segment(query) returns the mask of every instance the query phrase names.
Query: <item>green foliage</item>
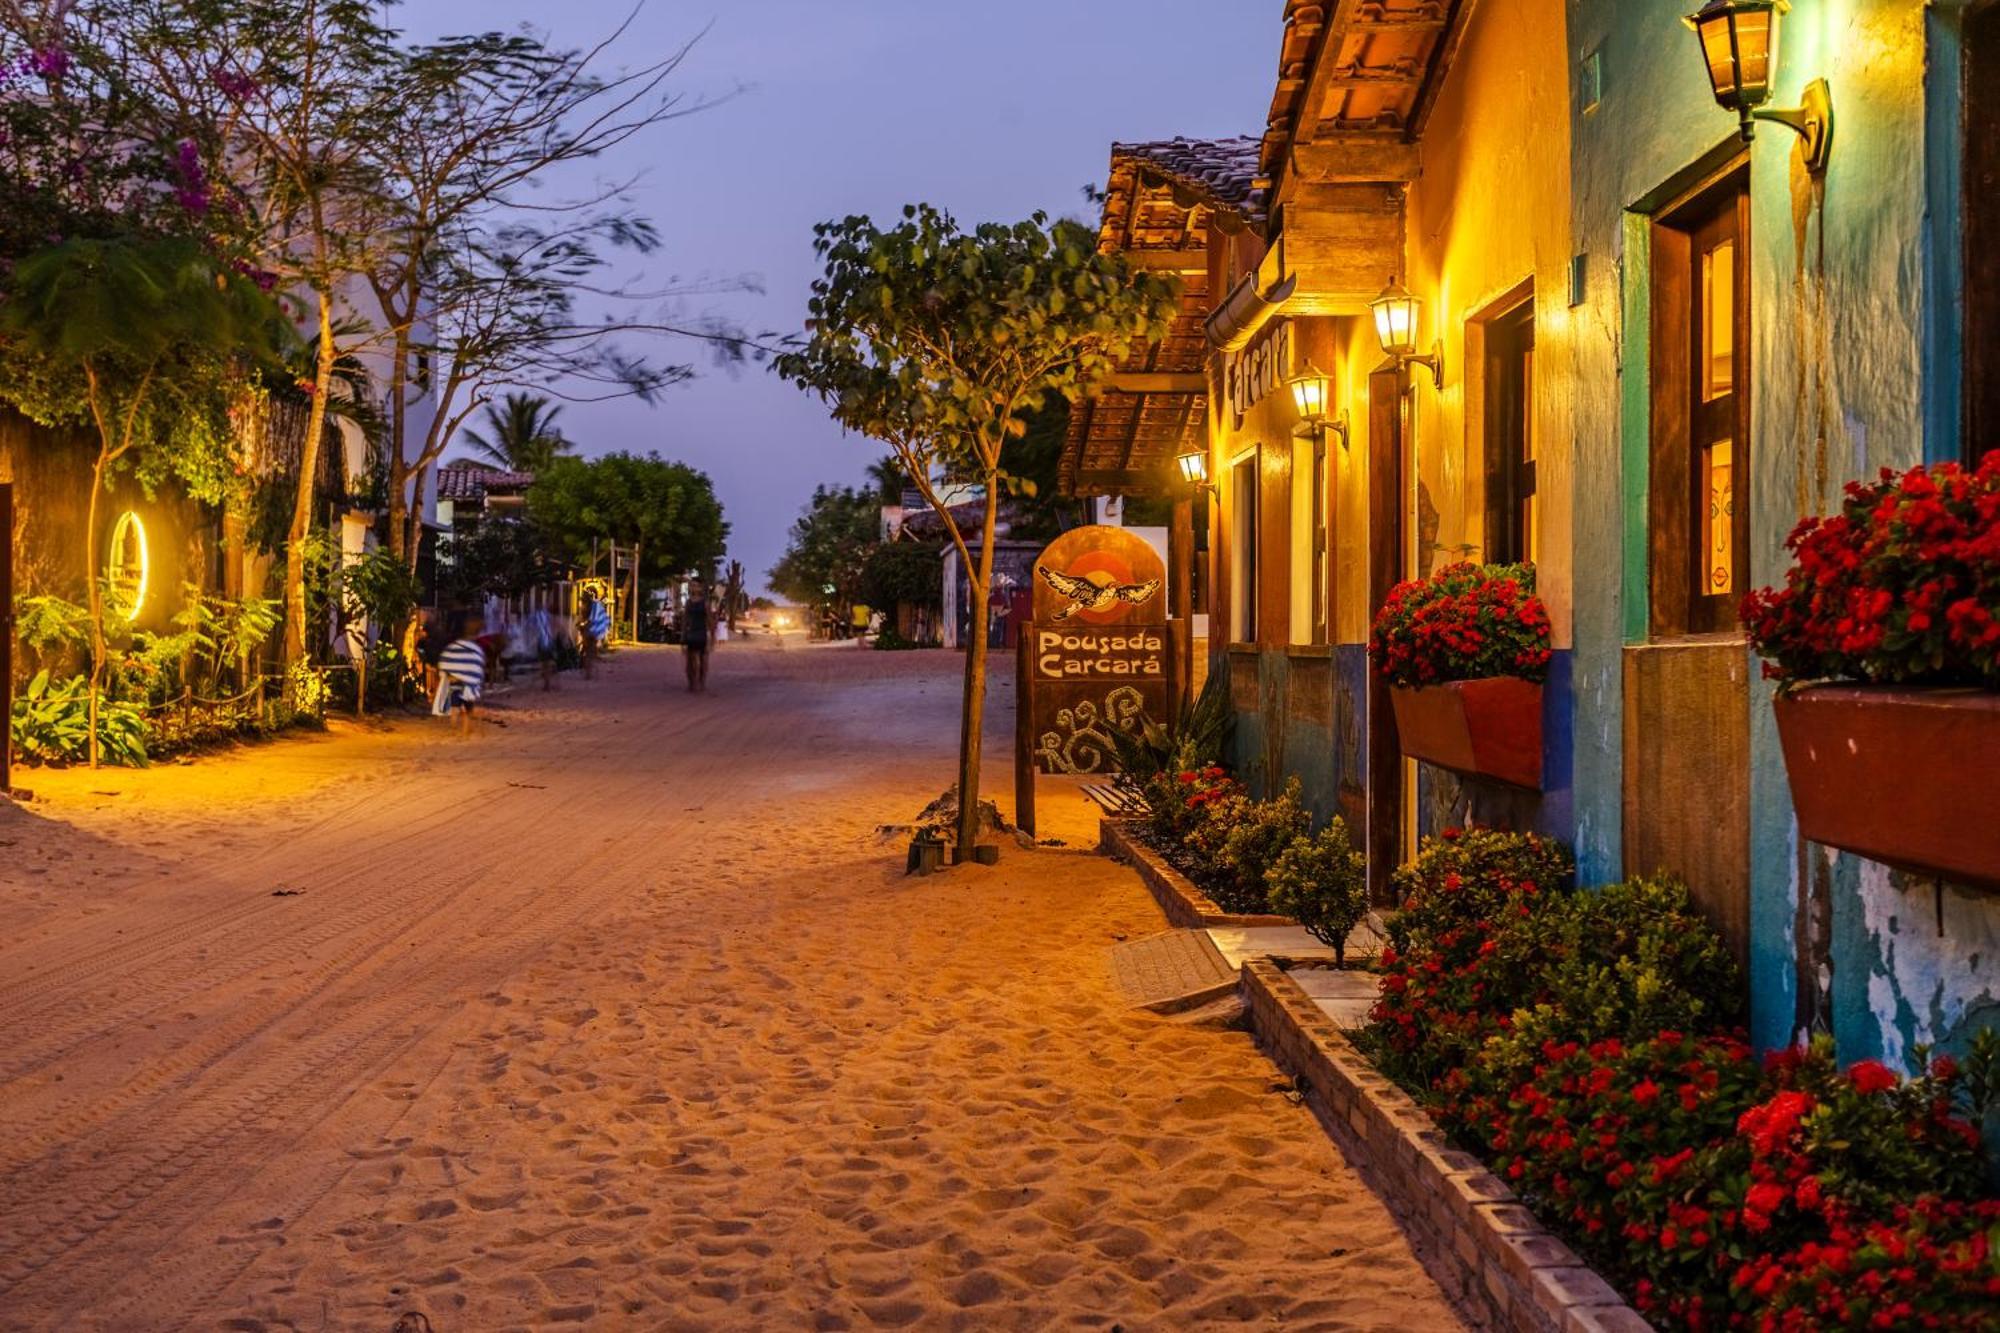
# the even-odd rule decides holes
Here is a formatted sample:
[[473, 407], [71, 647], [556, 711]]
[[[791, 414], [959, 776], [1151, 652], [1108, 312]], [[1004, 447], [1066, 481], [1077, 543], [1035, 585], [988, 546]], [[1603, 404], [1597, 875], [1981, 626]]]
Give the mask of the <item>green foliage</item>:
[[227, 413], [245, 384], [244, 367], [270, 357], [275, 307], [264, 293], [193, 239], [131, 237], [107, 239], [74, 238], [27, 255], [15, 265], [1, 305], [0, 396], [43, 425], [95, 423], [107, 464], [131, 463], [148, 489], [173, 476], [197, 499], [218, 503], [234, 476], [234, 436]]
[[343, 598], [350, 612], [365, 615], [378, 632], [392, 633], [414, 613], [421, 596], [421, 588], [415, 575], [404, 561], [385, 547], [377, 547], [345, 565], [341, 573]]
[[1296, 919], [1315, 938], [1336, 950], [1336, 963], [1344, 966], [1344, 946], [1350, 933], [1368, 914], [1365, 858], [1353, 848], [1344, 821], [1336, 816], [1320, 833], [1300, 835], [1290, 843], [1266, 872], [1267, 898], [1272, 911]]
[[86, 650], [90, 641], [90, 614], [88, 608], [51, 595], [33, 596], [17, 596], [15, 602], [15, 631], [20, 641], [28, 646], [45, 666], [68, 655]]
[[1210, 805], [1242, 793], [1242, 788], [1219, 764], [1203, 763], [1196, 746], [1185, 741], [1167, 764], [1158, 769], [1141, 787], [1147, 801], [1149, 823], [1156, 839], [1170, 854], [1186, 846], [1197, 826], [1208, 818]]
[[541, 529], [534, 524], [490, 514], [454, 523], [448, 539], [443, 543], [437, 567], [438, 590], [447, 605], [479, 606], [487, 596], [513, 597], [534, 586], [548, 566], [547, 542]]
[[[45, 669], [32, 678], [24, 692], [15, 699], [10, 722], [10, 739], [16, 752], [33, 762], [63, 764], [86, 760], [90, 754], [90, 681], [82, 675], [56, 682]], [[116, 765], [144, 767], [147, 763], [147, 726], [139, 709], [129, 704], [105, 699], [98, 707], [97, 734], [101, 757]]]
[[1252, 802], [1230, 826], [1216, 858], [1217, 878], [1211, 888], [1219, 903], [1230, 912], [1253, 913], [1267, 911], [1267, 872], [1294, 841], [1306, 833], [1311, 817], [1300, 801], [1301, 786], [1294, 777], [1276, 799]]
[[871, 544], [863, 558], [856, 587], [856, 600], [868, 606], [887, 610], [901, 604], [936, 605], [941, 601], [942, 579], [939, 544], [910, 541], [897, 541]]
[[723, 555], [729, 528], [707, 475], [684, 464], [665, 460], [653, 453], [642, 455], [620, 452], [589, 460], [558, 456], [538, 475], [526, 498], [531, 519], [567, 556], [580, 562], [587, 559], [592, 547], [612, 541], [639, 549], [644, 573], [667, 577], [710, 568]]
[[924, 645], [905, 638], [892, 627], [885, 627], [872, 641], [873, 648], [878, 651], [907, 651], [921, 649]]
[[820, 486], [792, 527], [785, 553], [766, 575], [770, 586], [793, 604], [812, 607], [848, 605], [860, 599], [869, 559], [880, 534], [880, 504], [873, 493], [855, 488]]

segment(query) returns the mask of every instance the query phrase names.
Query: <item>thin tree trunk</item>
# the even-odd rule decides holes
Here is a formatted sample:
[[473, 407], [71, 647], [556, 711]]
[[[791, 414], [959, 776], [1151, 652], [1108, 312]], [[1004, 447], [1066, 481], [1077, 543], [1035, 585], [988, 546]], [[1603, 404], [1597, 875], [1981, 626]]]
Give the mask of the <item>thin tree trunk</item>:
[[977, 840], [984, 701], [988, 652], [988, 598], [991, 582], [998, 501], [997, 475], [987, 475], [982, 545], [976, 571], [971, 578], [972, 630], [966, 667], [961, 736], [958, 826], [956, 860], [970, 861]]
[[305, 545], [310, 532], [318, 458], [323, 441], [331, 383], [337, 359], [332, 325], [330, 299], [324, 292], [318, 298], [319, 340], [313, 400], [301, 453], [300, 472], [286, 550], [286, 616], [284, 648], [287, 667], [303, 663], [307, 657], [305, 590]]
[[102, 443], [93, 470], [93, 480], [87, 511], [86, 546], [86, 581], [92, 640], [87, 704], [88, 744], [88, 762], [93, 769], [101, 763], [99, 730], [101, 678], [107, 651], [102, 590], [97, 574], [100, 561], [100, 501], [104, 471], [107, 463], [108, 447]]

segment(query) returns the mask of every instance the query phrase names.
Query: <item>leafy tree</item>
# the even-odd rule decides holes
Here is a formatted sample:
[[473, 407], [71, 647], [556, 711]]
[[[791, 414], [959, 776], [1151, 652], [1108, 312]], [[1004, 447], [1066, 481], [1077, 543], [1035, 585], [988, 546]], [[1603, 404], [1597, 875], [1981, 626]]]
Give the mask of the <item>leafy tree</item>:
[[589, 460], [559, 456], [528, 490], [529, 515], [555, 542], [580, 562], [591, 555], [596, 542], [614, 542], [634, 552], [630, 596], [636, 637], [642, 575], [676, 576], [692, 571], [707, 572], [723, 554], [729, 529], [708, 476], [684, 464], [661, 459], [657, 454], [637, 455], [620, 452]]
[[894, 454], [881, 457], [868, 465], [867, 475], [876, 488], [881, 502], [886, 505], [896, 505], [901, 503], [904, 492], [910, 486], [910, 480], [900, 460]]
[[487, 596], [512, 597], [527, 591], [538, 582], [549, 563], [548, 543], [534, 524], [492, 514], [455, 524], [439, 560], [439, 588], [448, 601], [462, 605], [479, 605]]
[[935, 605], [941, 601], [941, 544], [905, 540], [880, 543], [869, 549], [864, 560], [860, 581], [860, 599], [869, 606], [886, 609], [900, 604]]
[[[997, 513], [1003, 488], [1027, 494], [1034, 485], [1010, 465], [1031, 414], [1057, 398], [1073, 401], [1093, 393], [1131, 346], [1165, 336], [1177, 304], [1171, 279], [1129, 270], [1121, 258], [1100, 253], [1090, 228], [1038, 214], [1014, 225], [988, 224], [963, 232], [949, 215], [931, 206], [906, 206], [900, 223], [886, 229], [859, 215], [815, 227], [815, 248], [826, 269], [813, 286], [805, 344], [777, 359], [779, 373], [824, 400], [841, 425], [891, 446], [910, 478], [938, 511], [970, 577], [972, 606], [984, 608], [990, 591]], [[969, 856], [976, 837], [987, 643], [977, 632], [967, 654], [960, 743], [958, 855]], [[981, 484], [986, 494], [976, 556], [931, 482], [940, 475]]]
[[557, 455], [571, 451], [574, 447], [555, 422], [562, 409], [543, 396], [525, 393], [508, 393], [497, 407], [489, 404], [485, 409], [485, 429], [464, 431], [465, 442], [479, 459], [512, 471], [537, 472], [545, 469]]
[[7, 394], [31, 417], [54, 426], [86, 417], [98, 436], [86, 521], [85, 560], [91, 634], [89, 696], [92, 764], [97, 763], [97, 706], [108, 655], [105, 588], [100, 581], [101, 500], [113, 470], [131, 467], [148, 489], [172, 475], [196, 498], [219, 501], [233, 466], [233, 432], [227, 414], [242, 384], [239, 371], [271, 329], [269, 301], [254, 283], [219, 262], [191, 239], [165, 237], [118, 240], [73, 239], [29, 255], [16, 264], [0, 316], [0, 326], [17, 350], [7, 364], [18, 376]]
[[792, 527], [785, 553], [767, 575], [770, 586], [795, 604], [817, 608], [829, 606], [842, 612], [858, 598], [866, 553], [880, 536], [880, 506], [874, 492], [848, 487], [819, 487]]
[[315, 350], [307, 418], [286, 545], [284, 657], [296, 666], [307, 654], [307, 548], [316, 510], [315, 486], [338, 365], [343, 356], [376, 342], [379, 329], [357, 320], [342, 324], [352, 313], [350, 294], [378, 264], [387, 237], [378, 224], [387, 187], [368, 150], [406, 114], [399, 101], [397, 40], [374, 0], [122, 0], [99, 5], [98, 18], [116, 16], [127, 36], [133, 67], [158, 102], [171, 109], [186, 161], [187, 188], [210, 208], [246, 216], [264, 243], [257, 262], [267, 281], [304, 299]]

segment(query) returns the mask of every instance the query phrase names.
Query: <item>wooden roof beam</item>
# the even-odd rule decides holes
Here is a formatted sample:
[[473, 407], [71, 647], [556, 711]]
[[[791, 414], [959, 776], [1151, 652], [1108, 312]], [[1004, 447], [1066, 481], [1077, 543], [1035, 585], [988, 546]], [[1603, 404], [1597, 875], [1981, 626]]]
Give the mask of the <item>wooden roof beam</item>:
[[1130, 268], [1141, 270], [1174, 272], [1183, 274], [1206, 273], [1208, 268], [1208, 251], [1205, 245], [1197, 247], [1187, 247], [1175, 249], [1128, 249], [1120, 252]]
[[1198, 395], [1207, 392], [1207, 378], [1204, 372], [1187, 373], [1151, 371], [1143, 372], [1113, 372], [1105, 387], [1109, 391], [1143, 395], [1148, 394], [1173, 394]]
[[1294, 180], [1308, 184], [1329, 184], [1415, 181], [1421, 174], [1419, 146], [1396, 135], [1329, 134], [1293, 145], [1291, 167]]

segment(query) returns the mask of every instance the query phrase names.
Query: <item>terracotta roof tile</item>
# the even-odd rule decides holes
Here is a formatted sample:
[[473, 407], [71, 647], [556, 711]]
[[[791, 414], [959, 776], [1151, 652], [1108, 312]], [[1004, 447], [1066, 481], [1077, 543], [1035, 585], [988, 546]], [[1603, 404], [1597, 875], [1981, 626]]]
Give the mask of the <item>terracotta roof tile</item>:
[[1259, 167], [1261, 140], [1255, 137], [1243, 136], [1209, 140], [1180, 138], [1146, 143], [1113, 143], [1112, 152], [1114, 161], [1122, 157], [1141, 162], [1152, 172], [1195, 191], [1213, 205], [1233, 211], [1254, 224], [1261, 224], [1265, 214], [1267, 182]]

